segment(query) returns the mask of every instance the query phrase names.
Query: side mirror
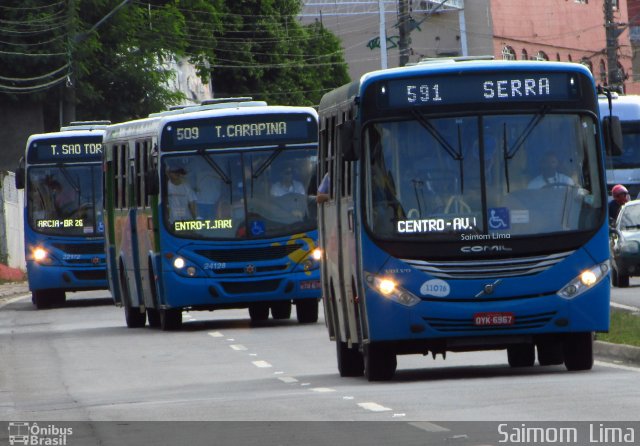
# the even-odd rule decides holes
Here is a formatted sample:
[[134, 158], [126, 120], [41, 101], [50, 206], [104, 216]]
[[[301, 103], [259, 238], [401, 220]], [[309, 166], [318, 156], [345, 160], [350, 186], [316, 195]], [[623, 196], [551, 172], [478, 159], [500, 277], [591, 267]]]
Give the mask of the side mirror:
[[605, 116], [602, 121], [603, 127], [603, 134], [606, 154], [610, 156], [618, 156], [623, 154], [623, 141], [621, 124], [618, 116]]
[[355, 161], [359, 159], [358, 144], [355, 137], [355, 125], [354, 121], [345, 121], [337, 126], [337, 144], [339, 150], [342, 154], [344, 161]]
[[24, 161], [24, 157], [21, 157], [15, 172], [15, 185], [16, 189], [24, 189], [25, 185], [25, 174]]
[[145, 193], [148, 195], [157, 195], [159, 192], [159, 176], [157, 170], [151, 169], [146, 172], [145, 177]]

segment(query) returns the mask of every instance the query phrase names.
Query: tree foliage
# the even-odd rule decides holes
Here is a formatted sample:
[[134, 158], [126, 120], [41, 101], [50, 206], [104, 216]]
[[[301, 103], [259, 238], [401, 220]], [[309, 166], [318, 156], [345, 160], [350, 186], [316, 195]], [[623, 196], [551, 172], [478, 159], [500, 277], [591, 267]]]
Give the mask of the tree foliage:
[[184, 100], [182, 94], [171, 90], [169, 82], [175, 74], [169, 63], [177, 58], [186, 58], [196, 66], [198, 74], [205, 83], [211, 79], [216, 97], [228, 95], [246, 95], [280, 104], [317, 104], [325, 91], [349, 81], [338, 39], [318, 24], [303, 26], [296, 19], [301, 7], [300, 0], [144, 0], [131, 0], [123, 6], [121, 0], [4, 0], [0, 6], [0, 102], [31, 100], [43, 104], [50, 123], [56, 123], [61, 100], [74, 92], [78, 119], [107, 119], [116, 122], [143, 116]]

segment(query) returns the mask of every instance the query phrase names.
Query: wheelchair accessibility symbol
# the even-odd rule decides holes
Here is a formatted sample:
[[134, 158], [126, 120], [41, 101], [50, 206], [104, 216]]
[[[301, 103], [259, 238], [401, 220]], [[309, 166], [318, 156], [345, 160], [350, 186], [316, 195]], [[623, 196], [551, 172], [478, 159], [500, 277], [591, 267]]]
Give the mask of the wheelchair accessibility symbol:
[[510, 227], [509, 208], [489, 208], [489, 217], [488, 221], [489, 229], [496, 230], [500, 230], [509, 229]]

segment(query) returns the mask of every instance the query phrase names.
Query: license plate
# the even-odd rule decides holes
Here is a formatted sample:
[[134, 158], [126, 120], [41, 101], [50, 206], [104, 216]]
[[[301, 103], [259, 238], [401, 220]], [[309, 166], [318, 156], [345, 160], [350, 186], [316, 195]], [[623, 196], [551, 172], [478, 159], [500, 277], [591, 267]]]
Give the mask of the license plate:
[[483, 312], [481, 313], [477, 313], [473, 315], [474, 325], [479, 326], [499, 326], [510, 325], [514, 324], [515, 320], [513, 313], [507, 312]]
[[319, 280], [315, 280], [311, 281], [304, 281], [300, 282], [300, 289], [303, 290], [312, 290], [319, 289], [321, 288], [321, 284]]

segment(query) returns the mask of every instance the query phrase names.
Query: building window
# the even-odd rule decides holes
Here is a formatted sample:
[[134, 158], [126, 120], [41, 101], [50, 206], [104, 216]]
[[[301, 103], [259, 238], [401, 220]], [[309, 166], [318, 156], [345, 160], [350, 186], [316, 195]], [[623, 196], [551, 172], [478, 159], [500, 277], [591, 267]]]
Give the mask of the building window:
[[528, 54], [526, 50], [527, 49], [522, 49], [521, 54], [521, 60], [529, 60]]
[[588, 4], [588, 0], [574, 0], [575, 3], [584, 4]]
[[515, 51], [511, 46], [505, 45], [502, 50], [502, 56], [503, 60], [516, 60], [516, 56]]
[[556, 61], [561, 61], [561, 58], [559, 53], [556, 53]]
[[607, 69], [604, 60], [600, 60], [599, 65], [599, 69], [600, 75], [599, 73], [601, 83], [605, 85], [607, 84]]
[[584, 57], [583, 57], [580, 62], [583, 65], [587, 67], [592, 74], [593, 74], [593, 67], [592, 63], [588, 58]]
[[536, 53], [535, 60], [540, 61], [548, 61], [549, 59], [546, 53], [542, 51], [539, 51]]

